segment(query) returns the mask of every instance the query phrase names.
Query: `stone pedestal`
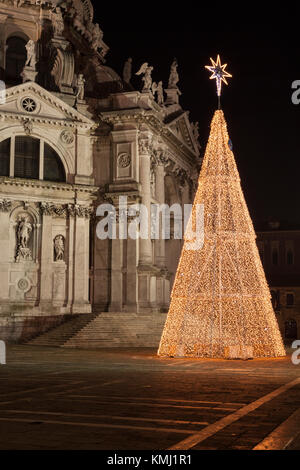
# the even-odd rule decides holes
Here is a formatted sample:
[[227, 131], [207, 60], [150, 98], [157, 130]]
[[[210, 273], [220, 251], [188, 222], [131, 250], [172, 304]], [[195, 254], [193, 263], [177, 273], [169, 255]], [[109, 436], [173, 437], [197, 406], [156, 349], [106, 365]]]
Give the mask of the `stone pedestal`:
[[157, 276], [156, 278], [158, 272], [155, 268], [150, 266], [140, 265], [138, 268], [138, 313], [147, 313], [152, 312], [157, 309], [157, 304], [156, 300], [157, 296], [157, 284], [156, 286]]
[[166, 95], [167, 93], [167, 98], [165, 102], [166, 107], [167, 106], [175, 104], [179, 104], [179, 97], [181, 94], [180, 90], [176, 87], [177, 88], [173, 88], [165, 89]]
[[31, 67], [25, 66], [21, 74], [22, 80], [23, 78], [23, 83], [28, 82], [35, 82], [36, 78], [36, 77], [38, 73], [34, 67]]
[[90, 118], [92, 118], [92, 114], [88, 111], [88, 105], [85, 100], [77, 100], [76, 105], [76, 109], [81, 113], [87, 117]]

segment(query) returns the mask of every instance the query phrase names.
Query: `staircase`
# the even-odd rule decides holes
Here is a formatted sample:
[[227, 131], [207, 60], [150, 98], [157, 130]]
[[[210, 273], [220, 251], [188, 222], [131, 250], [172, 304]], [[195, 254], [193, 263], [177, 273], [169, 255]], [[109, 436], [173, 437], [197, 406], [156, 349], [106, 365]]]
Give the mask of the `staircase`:
[[117, 347], [121, 348], [130, 347], [158, 347], [165, 322], [167, 314], [156, 313], [144, 315], [133, 313], [100, 313], [94, 314], [80, 315], [45, 333], [27, 342], [29, 345], [72, 348], [93, 349], [108, 348]]
[[26, 342], [26, 344], [40, 346], [59, 347], [63, 345], [69, 338], [77, 333], [97, 316], [94, 314], [83, 314], [75, 317], [65, 322], [57, 327], [52, 328], [46, 332]]
[[142, 315], [134, 313], [103, 313], [96, 316], [96, 318], [90, 322], [77, 333], [68, 339], [63, 345], [63, 347], [70, 348], [76, 348], [93, 349], [119, 347], [119, 348], [132, 347], [158, 347], [165, 322], [167, 314], [155, 313], [146, 315]]

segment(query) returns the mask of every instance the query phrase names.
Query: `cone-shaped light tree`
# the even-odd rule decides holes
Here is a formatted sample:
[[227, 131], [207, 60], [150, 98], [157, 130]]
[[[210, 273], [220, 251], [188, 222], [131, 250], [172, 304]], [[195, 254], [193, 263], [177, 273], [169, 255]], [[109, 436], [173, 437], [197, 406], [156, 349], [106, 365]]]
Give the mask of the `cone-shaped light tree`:
[[219, 109], [215, 113], [211, 125], [211, 130], [199, 179], [199, 184], [191, 215], [191, 227], [196, 230], [197, 205], [204, 204], [204, 243], [202, 248], [192, 251], [188, 245], [191, 241], [185, 240], [173, 288], [170, 307], [160, 344], [158, 356], [229, 358], [268, 357], [285, 356], [285, 351], [272, 304], [269, 290], [256, 243], [256, 236], [241, 187], [239, 175], [230, 143], [223, 111]]

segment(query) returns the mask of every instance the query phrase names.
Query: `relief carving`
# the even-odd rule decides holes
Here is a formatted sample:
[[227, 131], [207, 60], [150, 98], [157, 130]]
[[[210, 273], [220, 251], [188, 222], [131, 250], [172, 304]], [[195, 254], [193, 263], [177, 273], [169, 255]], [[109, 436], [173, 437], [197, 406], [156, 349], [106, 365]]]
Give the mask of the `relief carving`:
[[10, 212], [12, 208], [12, 201], [5, 199], [1, 200], [0, 201], [0, 212]]

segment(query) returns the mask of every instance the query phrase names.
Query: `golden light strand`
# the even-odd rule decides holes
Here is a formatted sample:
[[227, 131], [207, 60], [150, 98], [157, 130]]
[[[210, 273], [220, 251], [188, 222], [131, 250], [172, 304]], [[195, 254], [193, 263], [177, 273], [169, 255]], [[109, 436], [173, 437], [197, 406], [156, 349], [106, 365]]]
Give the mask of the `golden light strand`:
[[256, 243], [256, 236], [240, 184], [240, 180], [234, 157], [229, 145], [229, 138], [223, 111], [218, 110], [213, 117], [209, 139], [199, 179], [199, 184], [192, 212], [193, 231], [196, 227], [196, 204], [204, 204], [205, 210], [204, 222], [205, 238], [203, 249], [196, 251], [187, 250], [185, 240], [172, 292], [170, 308], [158, 351], [158, 356], [181, 357], [207, 357], [220, 358], [229, 357], [231, 348], [242, 351], [246, 348], [252, 352], [253, 357], [276, 357], [286, 355], [272, 304], [269, 290]]

